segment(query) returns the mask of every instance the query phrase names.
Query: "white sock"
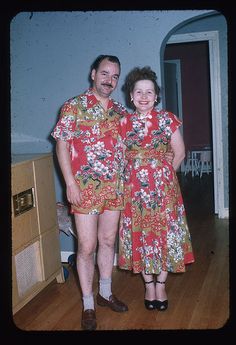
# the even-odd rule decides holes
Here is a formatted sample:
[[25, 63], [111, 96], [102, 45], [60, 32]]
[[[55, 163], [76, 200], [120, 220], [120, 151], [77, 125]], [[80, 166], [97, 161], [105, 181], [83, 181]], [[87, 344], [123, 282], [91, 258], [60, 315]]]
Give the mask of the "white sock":
[[82, 298], [83, 302], [84, 310], [91, 309], [95, 310], [93, 309], [95, 309], [94, 306], [94, 298], [92, 293], [91, 295], [83, 296]]
[[102, 277], [99, 281], [99, 292], [102, 297], [108, 300], [112, 293], [111, 290], [111, 278], [103, 279]]

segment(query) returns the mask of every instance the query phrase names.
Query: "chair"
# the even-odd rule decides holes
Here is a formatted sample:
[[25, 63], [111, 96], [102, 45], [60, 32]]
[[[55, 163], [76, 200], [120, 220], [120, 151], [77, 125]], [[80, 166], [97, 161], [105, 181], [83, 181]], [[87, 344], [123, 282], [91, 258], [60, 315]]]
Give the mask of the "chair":
[[189, 172], [193, 173], [192, 174], [192, 177], [196, 176], [194, 175], [199, 175], [199, 164], [198, 151], [191, 151], [193, 152], [188, 151], [187, 155], [187, 159], [185, 167], [185, 175]]
[[203, 173], [207, 173], [208, 174], [212, 172], [212, 154], [211, 150], [205, 150], [207, 151], [202, 151], [200, 155], [199, 169], [200, 173], [200, 178], [201, 178]]

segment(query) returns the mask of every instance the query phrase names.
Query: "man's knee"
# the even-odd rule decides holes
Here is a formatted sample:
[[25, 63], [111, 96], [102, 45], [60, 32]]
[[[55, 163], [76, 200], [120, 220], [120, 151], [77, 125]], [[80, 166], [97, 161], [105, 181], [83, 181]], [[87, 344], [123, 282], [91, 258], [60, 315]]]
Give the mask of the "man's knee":
[[88, 257], [93, 256], [96, 250], [96, 246], [92, 246], [87, 244], [85, 245], [79, 245], [78, 250], [78, 255], [82, 256], [83, 257]]

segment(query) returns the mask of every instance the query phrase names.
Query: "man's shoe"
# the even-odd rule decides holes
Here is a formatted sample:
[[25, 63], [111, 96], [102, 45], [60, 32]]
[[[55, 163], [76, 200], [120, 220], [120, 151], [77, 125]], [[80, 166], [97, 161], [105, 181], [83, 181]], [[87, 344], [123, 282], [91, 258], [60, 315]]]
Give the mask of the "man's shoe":
[[95, 330], [97, 326], [96, 319], [96, 317], [95, 310], [91, 309], [88, 309], [84, 311], [83, 309], [82, 314], [81, 326], [83, 330]]
[[128, 309], [127, 305], [120, 301], [114, 296], [116, 295], [111, 295], [108, 300], [104, 298], [99, 294], [97, 294], [97, 304], [100, 306], [106, 306], [112, 309], [113, 311], [118, 312], [123, 312], [128, 311]]

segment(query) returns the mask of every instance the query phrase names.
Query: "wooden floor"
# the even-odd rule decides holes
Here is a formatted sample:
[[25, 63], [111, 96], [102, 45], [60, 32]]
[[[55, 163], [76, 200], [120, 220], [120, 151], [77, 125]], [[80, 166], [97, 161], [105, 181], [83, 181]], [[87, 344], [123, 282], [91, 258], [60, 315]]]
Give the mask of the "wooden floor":
[[[214, 215], [213, 204], [213, 191], [212, 178], [204, 174], [202, 178], [197, 177], [193, 178], [189, 175], [179, 177], [187, 213], [188, 222], [191, 234], [196, 262], [188, 266], [185, 274], [169, 274], [166, 288], [169, 301], [169, 308], [163, 312], [146, 310], [144, 306], [144, 287], [140, 275], [135, 275], [130, 272], [120, 270], [114, 266], [113, 279], [113, 291], [115, 295], [128, 304], [129, 311], [121, 314], [102, 307], [96, 306], [96, 310], [98, 325], [97, 330], [190, 330], [214, 330], [227, 326], [227, 321], [230, 316], [229, 310], [229, 246], [228, 219], [219, 219]], [[22, 330], [49, 330], [80, 331], [81, 312], [82, 302], [77, 276], [73, 267], [68, 266], [69, 275], [65, 283], [59, 285], [55, 280], [32, 300], [13, 316], [15, 325]], [[97, 272], [94, 283], [94, 289], [96, 294], [98, 285], [98, 277]]]

